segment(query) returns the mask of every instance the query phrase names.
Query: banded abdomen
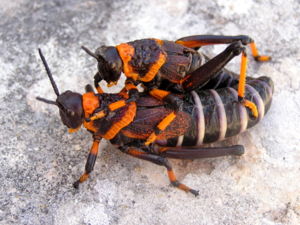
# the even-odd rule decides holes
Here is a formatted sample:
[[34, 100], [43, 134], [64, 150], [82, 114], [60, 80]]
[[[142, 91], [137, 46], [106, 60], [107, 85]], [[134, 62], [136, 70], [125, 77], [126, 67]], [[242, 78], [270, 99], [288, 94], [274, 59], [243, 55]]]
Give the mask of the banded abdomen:
[[256, 104], [259, 114], [257, 118], [253, 118], [250, 111], [240, 104], [238, 102], [238, 95], [235, 86], [217, 89], [199, 90], [194, 91], [188, 94], [185, 101], [187, 102], [184, 106], [184, 111], [189, 113], [193, 119], [194, 124], [188, 129], [184, 135], [167, 140], [167, 146], [198, 146], [204, 144], [223, 140], [225, 138], [234, 136], [242, 132], [258, 123], [262, 119], [269, 109], [271, 103], [273, 91], [273, 83], [271, 79], [267, 77], [261, 77], [256, 79], [252, 79], [247, 82], [246, 89], [246, 99], [250, 100]]

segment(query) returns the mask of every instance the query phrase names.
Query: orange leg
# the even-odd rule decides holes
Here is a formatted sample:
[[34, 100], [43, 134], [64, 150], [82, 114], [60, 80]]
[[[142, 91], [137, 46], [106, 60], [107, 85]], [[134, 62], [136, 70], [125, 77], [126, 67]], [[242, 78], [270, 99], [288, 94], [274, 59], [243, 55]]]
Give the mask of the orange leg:
[[252, 113], [255, 118], [258, 117], [258, 111], [256, 105], [252, 102], [248, 100], [244, 99], [245, 95], [246, 74], [247, 64], [247, 56], [245, 52], [243, 50], [242, 55], [241, 62], [240, 75], [238, 87], [238, 96], [240, 101], [244, 106], [249, 108], [252, 112]]
[[97, 157], [99, 146], [99, 145], [101, 138], [97, 137], [94, 137], [93, 145], [92, 146], [89, 154], [87, 160], [85, 167], [85, 171], [83, 175], [81, 175], [81, 177], [72, 185], [76, 188], [78, 188], [80, 183], [84, 182], [85, 181], [89, 178], [89, 175], [92, 171], [94, 167], [95, 162]]
[[249, 44], [251, 49], [252, 55], [256, 61], [267, 61], [271, 60], [271, 57], [270, 56], [260, 55], [259, 54], [259, 53], [256, 46], [255, 42], [254, 41]]
[[177, 179], [170, 163], [167, 159], [161, 156], [147, 153], [139, 150], [137, 149], [131, 148], [121, 147], [121, 151], [134, 157], [141, 159], [146, 160], [161, 166], [165, 166], [166, 167], [168, 176], [170, 181], [172, 185], [186, 192], [189, 192], [195, 195], [196, 197], [199, 193], [199, 192], [179, 182]]
[[174, 113], [178, 110], [179, 106], [176, 109], [176, 103], [179, 104], [177, 100], [177, 98], [170, 94], [170, 92], [162, 90], [157, 89], [153, 89], [148, 93], [151, 95], [156, 98], [160, 100], [163, 100], [170, 103], [175, 103], [175, 112], [173, 112], [169, 114], [158, 124], [154, 130], [149, 136], [146, 141], [145, 144], [147, 146], [154, 142], [159, 134], [165, 130], [171, 123], [176, 117], [176, 113]]

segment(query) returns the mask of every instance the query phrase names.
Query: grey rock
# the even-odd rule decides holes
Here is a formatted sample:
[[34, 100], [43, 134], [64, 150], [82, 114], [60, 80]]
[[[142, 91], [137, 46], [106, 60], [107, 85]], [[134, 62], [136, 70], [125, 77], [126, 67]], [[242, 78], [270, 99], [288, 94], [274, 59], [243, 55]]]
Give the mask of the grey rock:
[[[161, 1], [157, 0], [149, 1], [100, 1], [58, 0], [54, 1], [22, 0], [14, 1], [0, 0], [0, 69], [0, 108], [1, 112], [0, 125], [0, 178], [0, 224], [188, 224], [300, 224], [300, 150], [299, 146], [300, 122], [300, 50], [300, 3], [296, 0], [250, 1], [225, 0], [211, 1], [199, 0]], [[247, 34], [255, 39], [260, 52], [273, 56], [273, 62], [257, 64], [250, 58], [248, 74], [255, 77], [263, 75], [272, 77], [275, 84], [274, 100], [270, 111], [260, 124], [241, 135], [220, 144], [243, 144], [247, 152], [241, 157], [229, 157], [189, 161], [172, 160], [179, 179], [201, 192], [197, 198], [169, 186], [165, 169], [130, 157], [123, 154], [106, 142], [101, 143], [101, 152], [90, 180], [81, 186], [79, 190], [74, 190], [72, 184], [83, 171], [91, 139], [90, 134], [83, 129], [76, 134], [69, 134], [60, 120], [57, 109], [34, 100], [37, 95], [51, 99], [55, 97], [37, 53], [38, 46], [42, 49], [48, 61], [60, 90], [83, 91], [85, 84], [91, 83], [96, 67], [95, 61], [79, 49], [83, 44], [93, 49], [103, 44], [110, 45], [147, 37], [173, 40], [181, 37], [196, 34]], [[216, 55], [225, 46], [212, 46], [203, 48], [208, 55]], [[238, 57], [227, 67], [235, 71], [240, 70]]]

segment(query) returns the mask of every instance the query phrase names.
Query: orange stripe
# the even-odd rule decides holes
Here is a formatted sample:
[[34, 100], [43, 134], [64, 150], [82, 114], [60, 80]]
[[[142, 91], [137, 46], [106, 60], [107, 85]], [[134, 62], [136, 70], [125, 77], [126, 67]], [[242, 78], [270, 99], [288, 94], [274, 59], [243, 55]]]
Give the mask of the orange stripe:
[[[83, 106], [85, 118], [89, 118], [92, 113], [93, 113], [95, 109], [99, 107], [100, 103], [98, 98], [94, 93], [91, 92], [83, 94]], [[90, 122], [88, 122], [84, 121], [83, 124], [85, 128], [93, 132], [96, 132], [97, 130], [97, 129], [94, 125], [92, 121]]]
[[150, 82], [155, 76], [161, 67], [165, 62], [166, 61], [166, 57], [164, 53], [160, 53], [158, 60], [151, 66], [147, 74], [143, 77], [139, 77], [139, 81], [140, 80], [144, 82]]
[[129, 62], [134, 55], [135, 51], [134, 47], [126, 43], [122, 43], [122, 44], [116, 46], [116, 47], [121, 58], [123, 62], [123, 71], [126, 76], [131, 78], [135, 80], [137, 80], [139, 76], [139, 74], [134, 72], [133, 68], [130, 64], [129, 66]]
[[107, 115], [105, 113], [103, 110], [101, 111], [97, 113], [95, 113], [97, 114], [91, 117], [90, 116], [90, 120], [93, 120], [91, 121], [103, 118], [103, 117]]
[[170, 94], [170, 92], [158, 89], [153, 89], [148, 93], [151, 93], [149, 94], [157, 99], [161, 100], [166, 97], [166, 96]]
[[108, 109], [109, 107], [110, 111], [113, 111], [122, 107], [126, 105], [126, 104], [125, 100], [122, 100], [109, 104]]
[[157, 127], [161, 130], [162, 130], [162, 131], [166, 129], [166, 127], [170, 125], [170, 124], [176, 117], [175, 113], [173, 112], [171, 113], [167, 116], [159, 123]]
[[128, 125], [133, 121], [136, 114], [136, 103], [134, 102], [132, 102], [128, 104], [128, 108], [125, 113], [125, 114], [121, 119], [121, 120], [113, 124], [111, 128], [107, 131], [107, 133], [103, 135], [103, 139], [104, 138], [108, 140], [109, 140], [115, 137], [115, 136], [120, 130]]
[[95, 109], [99, 107], [100, 103], [98, 97], [92, 92], [87, 93], [83, 94], [83, 106], [85, 117], [86, 118], [87, 118], [93, 113]]

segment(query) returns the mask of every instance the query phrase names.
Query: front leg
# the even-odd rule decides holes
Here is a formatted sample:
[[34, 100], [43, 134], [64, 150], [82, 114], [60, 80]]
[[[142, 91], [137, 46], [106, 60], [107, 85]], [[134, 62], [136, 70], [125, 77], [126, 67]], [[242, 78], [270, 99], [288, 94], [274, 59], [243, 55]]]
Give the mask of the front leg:
[[93, 170], [97, 156], [99, 147], [99, 145], [101, 138], [97, 136], [93, 136], [93, 144], [92, 146], [89, 154], [87, 160], [85, 167], [85, 171], [83, 175], [73, 184], [74, 188], [76, 188], [76, 190], [79, 186], [79, 184], [87, 180], [89, 176], [89, 175]]
[[134, 157], [148, 161], [149, 161], [158, 165], [166, 167], [168, 176], [171, 184], [176, 187], [184, 191], [189, 192], [196, 196], [200, 193], [196, 190], [192, 189], [189, 187], [183, 184], [178, 181], [170, 163], [167, 158], [165, 158], [161, 156], [148, 153], [135, 148], [125, 147], [120, 147], [120, 149], [121, 151]]

